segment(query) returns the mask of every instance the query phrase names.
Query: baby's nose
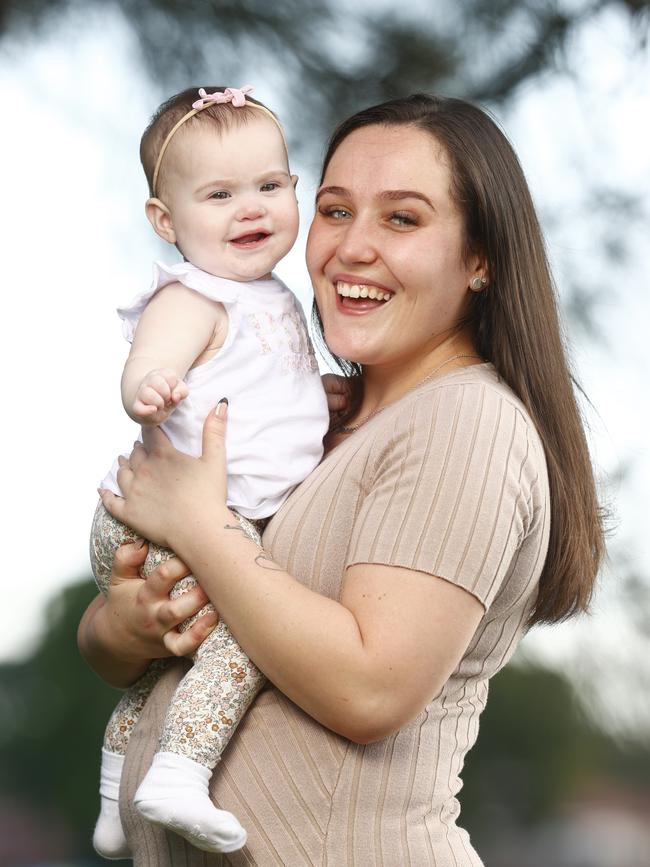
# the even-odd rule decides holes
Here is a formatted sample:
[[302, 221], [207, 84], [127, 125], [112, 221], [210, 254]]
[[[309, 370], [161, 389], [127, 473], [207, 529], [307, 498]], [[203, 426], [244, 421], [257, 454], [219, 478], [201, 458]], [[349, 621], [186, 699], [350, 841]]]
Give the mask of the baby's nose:
[[266, 213], [266, 209], [263, 202], [259, 199], [255, 198], [251, 198], [243, 202], [237, 212], [237, 218], [240, 220], [247, 220], [258, 219]]

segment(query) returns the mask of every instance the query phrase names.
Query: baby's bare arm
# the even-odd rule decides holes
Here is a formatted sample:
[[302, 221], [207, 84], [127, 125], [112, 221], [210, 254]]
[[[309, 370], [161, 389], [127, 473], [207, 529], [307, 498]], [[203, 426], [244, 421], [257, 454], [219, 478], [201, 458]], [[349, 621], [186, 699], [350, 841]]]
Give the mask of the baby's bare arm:
[[122, 376], [122, 398], [125, 409], [129, 416], [141, 424], [161, 424], [187, 395], [188, 391], [183, 379], [189, 369], [206, 348], [216, 349], [224, 343], [229, 320], [223, 305], [209, 299], [178, 283], [172, 283], [157, 292], [142, 313]]

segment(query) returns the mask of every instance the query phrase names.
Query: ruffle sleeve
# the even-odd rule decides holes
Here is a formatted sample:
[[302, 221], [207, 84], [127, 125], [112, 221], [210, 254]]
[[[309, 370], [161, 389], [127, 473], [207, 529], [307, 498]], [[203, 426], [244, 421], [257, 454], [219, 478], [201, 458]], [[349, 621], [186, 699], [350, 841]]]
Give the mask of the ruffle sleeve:
[[139, 319], [150, 300], [158, 290], [173, 282], [178, 282], [206, 297], [223, 304], [227, 309], [237, 302], [242, 285], [234, 281], [208, 274], [188, 262], [180, 262], [170, 266], [156, 261], [153, 266], [153, 278], [150, 288], [136, 296], [127, 306], [117, 308], [118, 315], [122, 321], [123, 335], [128, 342], [132, 342]]

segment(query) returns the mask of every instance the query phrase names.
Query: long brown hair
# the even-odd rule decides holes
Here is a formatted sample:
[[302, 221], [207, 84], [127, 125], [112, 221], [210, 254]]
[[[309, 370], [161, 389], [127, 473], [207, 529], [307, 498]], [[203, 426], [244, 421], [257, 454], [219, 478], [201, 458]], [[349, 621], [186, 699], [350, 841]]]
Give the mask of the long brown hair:
[[[489, 282], [487, 290], [472, 294], [467, 320], [474, 329], [477, 351], [488, 361], [524, 404], [536, 426], [544, 446], [549, 474], [551, 513], [549, 546], [530, 623], [559, 621], [587, 608], [605, 548], [602, 516], [584, 430], [574, 391], [575, 383], [568, 364], [559, 321], [557, 299], [548, 264], [543, 237], [525, 177], [513, 148], [501, 130], [485, 111], [462, 100], [417, 94], [365, 109], [342, 122], [332, 134], [324, 160], [322, 178], [336, 149], [353, 131], [366, 126], [412, 126], [430, 133], [445, 149], [451, 168], [451, 195], [464, 217], [464, 255], [481, 255], [486, 263]], [[361, 372], [360, 365], [334, 357], [342, 372], [356, 378]], [[321, 316], [314, 305], [314, 323], [320, 342], [324, 344]], [[358, 405], [360, 388], [353, 389], [353, 404]], [[361, 378], [351, 380], [362, 387]]]

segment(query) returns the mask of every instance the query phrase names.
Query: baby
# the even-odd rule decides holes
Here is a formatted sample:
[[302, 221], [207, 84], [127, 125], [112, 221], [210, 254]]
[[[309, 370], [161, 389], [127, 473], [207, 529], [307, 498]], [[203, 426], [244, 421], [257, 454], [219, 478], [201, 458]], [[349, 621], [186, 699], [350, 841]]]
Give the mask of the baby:
[[[235, 89], [185, 90], [160, 106], [141, 138], [141, 157], [150, 190], [145, 212], [157, 235], [177, 247], [184, 260], [169, 267], [156, 262], [152, 288], [119, 311], [131, 348], [122, 377], [122, 399], [128, 415], [142, 425], [160, 425], [175, 446], [188, 454], [200, 456], [202, 423], [222, 395], [230, 396], [228, 436], [228, 503], [247, 534], [258, 542], [264, 523], [320, 461], [329, 420], [327, 404], [301, 308], [291, 291], [270, 272], [292, 247], [298, 232], [298, 207], [282, 129], [274, 114], [250, 96], [251, 86]], [[197, 652], [169, 707], [158, 752], [134, 799], [137, 808], [148, 820], [171, 829], [204, 851], [229, 852], [243, 847], [247, 834], [233, 814], [214, 807], [207, 792], [211, 774], [240, 719], [265, 681], [221, 621]], [[167, 662], [159, 660], [123, 695], [108, 724], [102, 749], [101, 810], [92, 841], [99, 854], [112, 860], [130, 855], [118, 811], [119, 784], [128, 741], [146, 700]], [[107, 592], [114, 552], [136, 535], [98, 504], [91, 536], [91, 562], [100, 591]], [[174, 553], [150, 542], [143, 577]], [[100, 486], [119, 494], [116, 462]], [[197, 583], [191, 576], [177, 583], [171, 596], [185, 592]], [[205, 609], [180, 628], [187, 628]]]

